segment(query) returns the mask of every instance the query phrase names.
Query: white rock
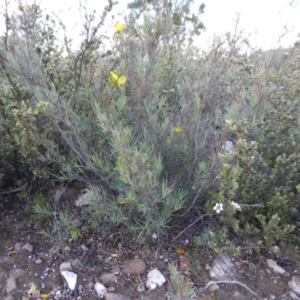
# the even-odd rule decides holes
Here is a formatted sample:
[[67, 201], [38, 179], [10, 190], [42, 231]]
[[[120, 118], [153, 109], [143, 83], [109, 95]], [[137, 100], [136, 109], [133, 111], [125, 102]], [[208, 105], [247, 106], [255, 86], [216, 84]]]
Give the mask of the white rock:
[[283, 274], [281, 275], [285, 275], [288, 273], [285, 270], [278, 265], [277, 264], [274, 260], [270, 259], [267, 259], [267, 263], [270, 268], [276, 273]]
[[298, 294], [300, 294], [300, 276], [292, 276], [291, 282], [290, 280], [288, 283], [289, 286], [293, 291], [294, 292]]
[[166, 281], [166, 280], [162, 273], [158, 270], [156, 269], [154, 269], [150, 271], [147, 276], [147, 280], [146, 285], [148, 289], [152, 290], [159, 286], [163, 285]]
[[98, 296], [102, 298], [107, 292], [107, 289], [106, 288], [102, 283], [96, 282], [94, 286], [95, 291], [97, 292]]
[[74, 290], [76, 286], [77, 278], [77, 274], [73, 273], [75, 272], [65, 271], [61, 271], [61, 275], [63, 276], [66, 281], [69, 288], [69, 289]]
[[235, 146], [234, 146], [233, 142], [229, 141], [227, 141], [223, 144], [222, 149], [226, 152], [233, 152], [235, 150]]
[[300, 298], [294, 293], [290, 291], [289, 293], [290, 297], [294, 300], [300, 300]]

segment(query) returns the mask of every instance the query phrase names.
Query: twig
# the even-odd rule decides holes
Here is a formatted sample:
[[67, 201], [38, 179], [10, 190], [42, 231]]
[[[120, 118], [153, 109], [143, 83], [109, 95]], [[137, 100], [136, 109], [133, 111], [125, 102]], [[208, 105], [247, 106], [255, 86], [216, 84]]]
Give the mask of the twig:
[[196, 223], [201, 220], [201, 219], [207, 215], [209, 214], [205, 214], [203, 215], [195, 220], [195, 221], [182, 231], [172, 240], [174, 241], [182, 234]]
[[28, 184], [29, 183], [26, 183], [20, 187], [10, 190], [6, 191], [0, 192], [0, 195], [15, 193], [20, 192], [25, 190]]
[[253, 295], [259, 298], [261, 297], [257, 294], [257, 293], [253, 291], [244, 284], [238, 281], [209, 281], [205, 287], [204, 289], [207, 289], [210, 285], [215, 284], [237, 284], [243, 287]]

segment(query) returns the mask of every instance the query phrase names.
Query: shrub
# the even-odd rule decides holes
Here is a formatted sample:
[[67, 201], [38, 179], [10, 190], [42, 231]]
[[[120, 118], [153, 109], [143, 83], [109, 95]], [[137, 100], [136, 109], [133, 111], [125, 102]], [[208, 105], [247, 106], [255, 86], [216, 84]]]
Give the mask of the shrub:
[[[268, 108], [264, 114], [264, 118], [252, 129], [245, 120], [227, 121], [228, 130], [235, 135], [235, 147], [230, 151], [224, 151], [218, 155], [222, 166], [218, 177], [219, 189], [212, 192], [210, 201], [207, 202], [207, 208], [211, 210], [215, 203], [222, 203], [224, 208], [219, 217], [220, 221], [242, 237], [244, 242], [250, 247], [279, 245], [298, 244], [297, 229], [299, 225], [296, 216], [299, 210], [299, 155], [299, 89], [297, 79], [299, 75], [299, 58], [297, 54], [283, 69], [277, 72], [272, 69], [266, 72], [266, 91], [264, 95], [266, 104]], [[299, 49], [297, 47], [293, 50], [297, 53]]]
[[[105, 37], [99, 33], [106, 16], [113, 9], [112, 4], [106, 7], [99, 22], [95, 22], [95, 14], [86, 14], [84, 38], [77, 51], [72, 50], [70, 42], [66, 37], [63, 46], [59, 43], [57, 26], [51, 17], [44, 18], [39, 6], [20, 6], [21, 14], [7, 18], [7, 30], [0, 52], [3, 87], [1, 99], [1, 130], [5, 137], [1, 151], [12, 157], [10, 166], [14, 172], [14, 163], [21, 161], [36, 176], [55, 178], [61, 181], [81, 181], [87, 184], [86, 192], [89, 202], [84, 217], [89, 226], [96, 227], [105, 224], [106, 230], [117, 224], [142, 241], [154, 233], [160, 237], [165, 234], [169, 219], [176, 213], [186, 214], [195, 206], [212, 211], [216, 203], [223, 203], [224, 209], [219, 221], [245, 237], [263, 228], [262, 237], [270, 245], [294, 229], [290, 225], [293, 215], [290, 205], [293, 201], [298, 180], [297, 88], [294, 80], [298, 74], [295, 60], [279, 73], [267, 72], [259, 66], [253, 66], [241, 50], [246, 43], [238, 31], [215, 39], [210, 49], [200, 51], [193, 41], [203, 25], [188, 9], [190, 1], [180, 2], [153, 1], [148, 10], [144, 9], [124, 17], [124, 23], [115, 23], [115, 35], [109, 40], [112, 50], [104, 48]], [[224, 152], [224, 146], [229, 139], [236, 145], [232, 152]], [[243, 213], [234, 213], [231, 201], [239, 203]]]

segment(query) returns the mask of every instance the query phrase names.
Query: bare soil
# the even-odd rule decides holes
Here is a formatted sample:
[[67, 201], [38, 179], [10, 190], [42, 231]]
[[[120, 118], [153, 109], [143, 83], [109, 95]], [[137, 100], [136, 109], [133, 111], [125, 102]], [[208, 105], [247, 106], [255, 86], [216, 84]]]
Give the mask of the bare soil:
[[[232, 257], [243, 284], [260, 296], [254, 296], [243, 287], [237, 284], [219, 284], [219, 288], [214, 293], [205, 288], [206, 284], [211, 280], [209, 268], [216, 256], [207, 248], [194, 248], [193, 243], [193, 237], [200, 234], [203, 226], [199, 223], [193, 226], [172, 243], [172, 239], [198, 217], [197, 213], [189, 215], [188, 218], [173, 220], [170, 226], [169, 236], [162, 242], [153, 241], [151, 245], [140, 245], [131, 240], [126, 242], [117, 232], [104, 237], [98, 232], [91, 232], [83, 237], [67, 243], [64, 249], [54, 244], [43, 234], [48, 224], [27, 222], [32, 213], [28, 205], [28, 201], [18, 199], [16, 195], [8, 195], [0, 200], [0, 265], [0, 299], [31, 299], [27, 292], [33, 283], [42, 294], [48, 295], [48, 299], [99, 299], [93, 287], [93, 283], [97, 282], [103, 273], [109, 272], [116, 267], [122, 268], [125, 261], [138, 257], [144, 260], [147, 266], [146, 272], [138, 276], [131, 276], [117, 275], [117, 281], [106, 284], [107, 289], [130, 299], [175, 299], [182, 300], [178, 292], [176, 297], [171, 298], [171, 294], [176, 294], [170, 280], [168, 267], [170, 263], [176, 265], [183, 278], [190, 281], [196, 292], [192, 299], [300, 299], [290, 297], [288, 282], [292, 276], [300, 273], [299, 262], [293, 258], [283, 254], [279, 257], [271, 253], [263, 255], [256, 255], [244, 253], [238, 257]], [[163, 286], [151, 291], [146, 289], [143, 293], [136, 288], [145, 284], [148, 272], [154, 268], [159, 269], [168, 281]], [[78, 274], [77, 287], [73, 292], [68, 289], [61, 276], [59, 270], [60, 264], [66, 261], [72, 262], [74, 272]], [[13, 291], [7, 291], [7, 275], [13, 269], [19, 269], [26, 272], [16, 280], [17, 288]], [[285, 276], [276, 274], [268, 268], [266, 261], [269, 257], [273, 259], [290, 275]], [[188, 270], [182, 267], [180, 262], [179, 247], [185, 251], [185, 256], [192, 265]], [[20, 249], [27, 243], [33, 246], [33, 252]]]

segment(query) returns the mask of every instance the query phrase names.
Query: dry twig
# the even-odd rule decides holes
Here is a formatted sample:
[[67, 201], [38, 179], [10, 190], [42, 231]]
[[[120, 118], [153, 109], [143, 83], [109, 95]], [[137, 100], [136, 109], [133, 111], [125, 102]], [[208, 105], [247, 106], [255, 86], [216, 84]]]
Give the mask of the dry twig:
[[236, 280], [232, 281], [209, 281], [205, 287], [204, 289], [207, 289], [210, 285], [215, 284], [237, 284], [243, 287], [253, 295], [259, 298], [260, 300], [260, 296], [257, 293], [253, 291], [244, 284], [238, 281], [234, 281]]

